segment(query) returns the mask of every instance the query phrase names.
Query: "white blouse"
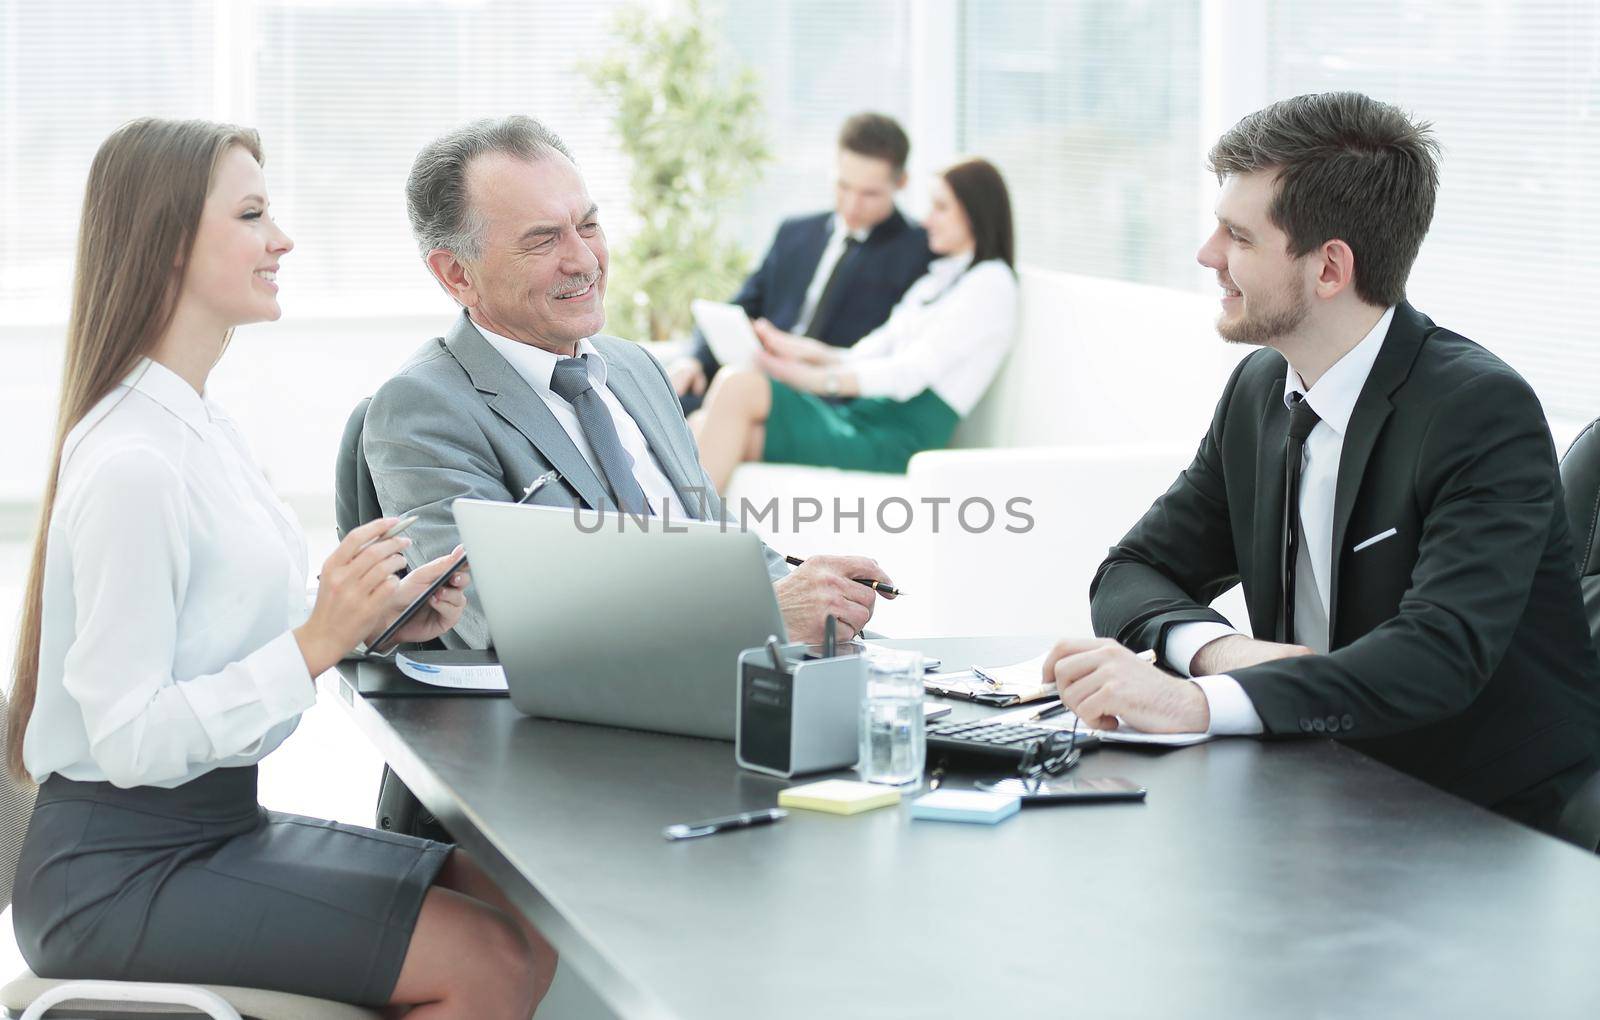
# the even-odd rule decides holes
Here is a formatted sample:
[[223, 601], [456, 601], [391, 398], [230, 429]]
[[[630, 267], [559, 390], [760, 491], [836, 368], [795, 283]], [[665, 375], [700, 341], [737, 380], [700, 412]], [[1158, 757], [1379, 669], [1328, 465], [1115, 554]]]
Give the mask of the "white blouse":
[[855, 374], [861, 396], [907, 401], [929, 388], [962, 418], [972, 411], [997, 374], [1015, 337], [1018, 313], [1018, 283], [1012, 270], [1000, 259], [990, 259], [971, 266], [971, 254], [935, 259], [924, 276], [914, 283], [894, 309], [888, 321], [847, 350], [843, 366]]
[[307, 618], [305, 542], [291, 511], [272, 493], [233, 422], [170, 369], [147, 359], [72, 430], [67, 439], [46, 550], [38, 692], [24, 740], [24, 764], [38, 782], [55, 772], [74, 780], [172, 788], [220, 766], [251, 765], [281, 744], [316, 698], [314, 684], [291, 630]]

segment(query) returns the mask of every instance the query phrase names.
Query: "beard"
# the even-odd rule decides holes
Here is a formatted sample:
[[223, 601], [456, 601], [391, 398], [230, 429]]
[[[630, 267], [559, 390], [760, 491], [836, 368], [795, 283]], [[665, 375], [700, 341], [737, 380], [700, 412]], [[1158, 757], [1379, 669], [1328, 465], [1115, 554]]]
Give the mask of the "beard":
[[1281, 290], [1272, 306], [1257, 312], [1247, 311], [1234, 321], [1220, 316], [1215, 327], [1220, 335], [1226, 342], [1266, 347], [1274, 340], [1298, 329], [1310, 312], [1310, 303], [1303, 291], [1292, 283]]

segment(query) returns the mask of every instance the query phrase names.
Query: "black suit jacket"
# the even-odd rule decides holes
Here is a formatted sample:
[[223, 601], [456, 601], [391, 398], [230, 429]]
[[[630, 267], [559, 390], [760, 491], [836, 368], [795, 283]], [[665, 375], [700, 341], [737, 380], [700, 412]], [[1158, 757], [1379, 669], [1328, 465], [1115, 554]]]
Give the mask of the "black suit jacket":
[[[1489, 352], [1401, 304], [1356, 405], [1343, 443], [1334, 508], [1329, 654], [1263, 664], [1231, 673], [1250, 697], [1269, 736], [1333, 735], [1395, 767], [1481, 804], [1493, 805], [1588, 760], [1600, 762], [1600, 665], [1586, 624], [1552, 441], [1539, 402], [1523, 379]], [[1233, 373], [1194, 460], [1102, 563], [1091, 588], [1093, 627], [1131, 647], [1163, 650], [1167, 628], [1184, 621], [1226, 621], [1207, 604], [1241, 579], [1255, 635], [1278, 641], [1287, 413], [1282, 397], [1287, 364], [1277, 352], [1264, 348], [1245, 358]], [[1398, 533], [1359, 551], [1352, 547], [1391, 528]]]
[[[932, 257], [925, 230], [909, 221], [897, 209], [873, 229], [865, 241], [841, 260], [837, 271], [843, 274], [825, 306], [814, 313], [810, 333], [834, 346], [849, 347], [883, 323], [911, 285], [926, 272]], [[830, 236], [832, 212], [792, 218], [782, 223], [760, 266], [750, 275], [732, 300], [754, 318], [765, 317], [779, 328], [790, 332], [798, 321], [808, 290]], [[695, 353], [710, 379], [719, 367], [703, 337], [696, 331]]]

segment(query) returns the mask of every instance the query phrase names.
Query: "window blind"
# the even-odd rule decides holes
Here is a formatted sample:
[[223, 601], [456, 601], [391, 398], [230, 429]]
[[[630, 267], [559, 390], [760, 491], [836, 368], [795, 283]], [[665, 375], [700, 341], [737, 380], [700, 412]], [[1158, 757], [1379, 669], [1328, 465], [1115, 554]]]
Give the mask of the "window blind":
[[512, 113], [533, 114], [558, 133], [573, 153], [609, 229], [623, 218], [627, 177], [610, 130], [610, 116], [581, 74], [583, 61], [599, 58], [617, 1], [573, 5], [555, 0], [495, 0], [469, 3], [429, 0], [392, 3], [261, 0], [256, 4], [254, 120], [262, 130], [275, 211], [299, 247], [284, 263], [284, 303], [297, 314], [353, 315], [421, 313], [450, 307], [427, 271], [412, 238], [405, 210], [404, 183], [416, 151], [443, 131], [480, 117]]
[[6, 323], [64, 322], [68, 314], [76, 231], [90, 164], [98, 146], [114, 128], [138, 116], [201, 117], [210, 115], [213, 71], [211, 62], [212, 6], [203, 0], [170, 0], [161, 4], [129, 4], [114, 0], [78, 0], [69, 4], [0, 0], [0, 226], [0, 315]]
[[1529, 379], [1552, 417], [1581, 422], [1600, 414], [1600, 345], [1595, 342], [1595, 323], [1600, 320], [1600, 252], [1593, 242], [1600, 230], [1600, 189], [1593, 180], [1600, 157], [1600, 9], [1587, 2], [1460, 0], [1449, 3], [1352, 0], [1335, 6], [1274, 2], [1269, 9], [1268, 81], [1274, 98], [1315, 91], [1354, 89], [1397, 104], [1419, 118], [1433, 122], [1442, 145], [1441, 189], [1433, 225], [1410, 280], [1409, 298], [1426, 314], [1493, 350]]
[[869, 109], [895, 117], [908, 131], [911, 101], [910, 0], [768, 0], [762, 3], [727, 3], [721, 16], [729, 58], [755, 70], [760, 80], [773, 157], [757, 186], [734, 208], [729, 221], [733, 235], [757, 260], [766, 248], [779, 221], [788, 216], [833, 208], [832, 174], [839, 128], [849, 115]]
[[174, 0], [145, 4], [98, 0], [52, 3], [0, 0], [0, 312], [8, 322], [65, 320], [75, 235], [88, 168], [96, 147], [117, 124], [141, 115], [228, 118], [261, 130], [274, 213], [298, 245], [282, 265], [283, 302], [290, 314], [344, 316], [435, 312], [449, 307], [419, 259], [406, 219], [403, 183], [417, 149], [441, 132], [476, 117], [515, 112], [538, 115], [571, 147], [609, 224], [625, 224], [626, 176], [604, 107], [581, 74], [581, 63], [598, 56], [621, 0], [604, 0], [575, 7], [559, 0], [329, 0], [255, 0], [251, 3]]
[[1200, 5], [1198, 0], [1081, 0], [1068, 4], [1036, 0], [968, 0], [961, 7], [959, 145], [964, 151], [991, 159], [1008, 179], [1016, 218], [1019, 260], [1036, 266], [1147, 283], [1192, 288], [1197, 280], [1193, 258], [1198, 245], [1204, 173], [1199, 157]]

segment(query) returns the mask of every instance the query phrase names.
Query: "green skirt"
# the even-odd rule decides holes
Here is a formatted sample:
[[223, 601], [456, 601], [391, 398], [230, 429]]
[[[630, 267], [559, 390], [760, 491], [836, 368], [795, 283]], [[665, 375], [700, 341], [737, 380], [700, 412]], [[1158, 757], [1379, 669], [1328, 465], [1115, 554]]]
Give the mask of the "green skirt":
[[905, 402], [881, 398], [857, 398], [835, 403], [771, 380], [771, 410], [766, 425], [763, 458], [767, 462], [805, 464], [890, 473], [903, 473], [912, 454], [946, 446], [960, 416], [930, 389]]

